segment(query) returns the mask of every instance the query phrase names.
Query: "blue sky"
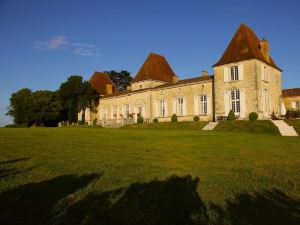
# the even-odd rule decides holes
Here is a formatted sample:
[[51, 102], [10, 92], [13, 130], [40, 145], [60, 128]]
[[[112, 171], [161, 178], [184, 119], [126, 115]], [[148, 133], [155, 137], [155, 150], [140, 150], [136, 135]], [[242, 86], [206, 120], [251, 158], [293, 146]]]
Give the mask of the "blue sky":
[[269, 40], [271, 54], [275, 61], [283, 70], [283, 88], [300, 87], [300, 1], [295, 0], [277, 1], [222, 1], [213, 0], [209, 1], [157, 0], [148, 1], [140, 0], [100, 0], [96, 1], [88, 0], [73, 1], [55, 0], [50, 1], [30, 0], [23, 1], [9, 0], [0, 0], [0, 126], [12, 121], [4, 115], [8, 106], [11, 93], [25, 87], [35, 90], [45, 89], [54, 90], [72, 74], [82, 75], [87, 80], [95, 70], [101, 71], [108, 70], [127, 70], [135, 74], [151, 51], [165, 56], [175, 72], [181, 79], [198, 76], [204, 68], [212, 73], [212, 66], [221, 56], [236, 30], [241, 22], [245, 23], [253, 29], [259, 37]]

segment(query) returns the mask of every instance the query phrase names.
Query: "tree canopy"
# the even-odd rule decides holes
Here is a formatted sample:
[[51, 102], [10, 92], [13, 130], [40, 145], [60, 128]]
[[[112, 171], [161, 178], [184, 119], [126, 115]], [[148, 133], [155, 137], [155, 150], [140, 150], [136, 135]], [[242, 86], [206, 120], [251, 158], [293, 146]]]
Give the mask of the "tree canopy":
[[111, 71], [106, 71], [106, 73], [108, 73], [111, 79], [119, 90], [122, 91], [122, 90], [126, 90], [127, 86], [129, 85], [133, 78], [130, 76], [130, 72], [122, 70], [123, 71], [117, 72], [113, 70]]

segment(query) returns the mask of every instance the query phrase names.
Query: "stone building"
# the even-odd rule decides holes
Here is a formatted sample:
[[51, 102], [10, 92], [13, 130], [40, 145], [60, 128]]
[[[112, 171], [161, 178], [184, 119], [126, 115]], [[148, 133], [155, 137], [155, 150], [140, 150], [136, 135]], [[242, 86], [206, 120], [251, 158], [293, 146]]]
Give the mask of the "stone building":
[[[276, 65], [269, 52], [269, 42], [264, 39], [260, 40], [252, 30], [244, 24], [241, 24], [218, 62], [213, 65], [214, 74], [210, 75], [205, 71], [198, 77], [180, 80], [164, 57], [157, 54], [151, 53], [148, 57], [131, 83], [125, 91], [118, 91], [106, 73], [95, 72], [91, 79], [91, 85], [101, 94], [97, 113], [92, 113], [86, 110], [85, 119], [89, 124], [95, 119], [102, 124], [136, 122], [138, 115], [142, 115], [147, 123], [156, 118], [161, 122], [170, 121], [172, 114], [176, 114], [179, 121], [185, 121], [192, 120], [195, 115], [199, 116], [201, 121], [211, 121], [226, 117], [231, 109], [239, 119], [248, 119], [249, 112], [257, 112], [260, 119], [268, 119], [273, 112], [278, 115], [281, 113], [284, 100], [282, 96], [281, 79], [282, 70]], [[296, 98], [295, 103], [299, 108], [299, 102]]]
[[286, 109], [291, 110], [300, 110], [300, 88], [295, 88], [293, 89], [287, 89], [283, 90], [283, 101], [285, 105]]

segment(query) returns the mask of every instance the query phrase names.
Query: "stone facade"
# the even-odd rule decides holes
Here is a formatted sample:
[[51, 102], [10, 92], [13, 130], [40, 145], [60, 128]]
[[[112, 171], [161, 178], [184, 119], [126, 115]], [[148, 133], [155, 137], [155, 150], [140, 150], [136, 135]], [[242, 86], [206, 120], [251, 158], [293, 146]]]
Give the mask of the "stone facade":
[[[215, 103], [216, 116], [227, 116], [232, 107], [232, 100], [231, 96], [233, 90], [239, 90], [240, 96], [240, 112], [235, 114], [243, 119], [247, 119], [250, 112], [257, 112], [260, 119], [270, 118], [271, 113], [280, 114], [281, 107], [280, 106], [282, 101], [281, 96], [282, 96], [281, 81], [281, 71], [270, 66], [256, 59], [250, 59], [252, 60], [247, 60], [224, 65], [214, 67]], [[238, 80], [231, 80], [231, 69], [236, 67], [238, 72]]]

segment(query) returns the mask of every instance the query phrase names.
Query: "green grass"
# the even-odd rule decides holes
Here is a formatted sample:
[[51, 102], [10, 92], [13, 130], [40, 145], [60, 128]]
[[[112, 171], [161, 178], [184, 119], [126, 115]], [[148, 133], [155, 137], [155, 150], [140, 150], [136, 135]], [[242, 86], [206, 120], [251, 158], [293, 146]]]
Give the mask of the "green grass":
[[300, 224], [300, 138], [295, 138], [264, 134], [257, 135], [241, 132], [232, 133], [224, 132], [207, 132], [198, 130], [178, 129], [93, 129], [75, 128], [71, 129], [45, 128], [17, 129], [0, 129], [0, 224], [129, 224], [253, 224], [257, 225], [268, 224]]
[[272, 122], [268, 120], [248, 121], [242, 121], [238, 120], [236, 121], [227, 121], [221, 122], [216, 126], [215, 131], [226, 131], [244, 133], [263, 134], [267, 134], [280, 135], [278, 129]]
[[296, 119], [298, 120], [286, 120], [286, 121], [289, 125], [293, 126], [297, 133], [300, 135], [300, 119]]
[[154, 129], [163, 130], [167, 129], [186, 130], [184, 129], [193, 130], [202, 130], [202, 128], [209, 122], [161, 122], [157, 123], [152, 123], [134, 124], [126, 125], [120, 128], [123, 129], [133, 129], [137, 128], [142, 129]]

